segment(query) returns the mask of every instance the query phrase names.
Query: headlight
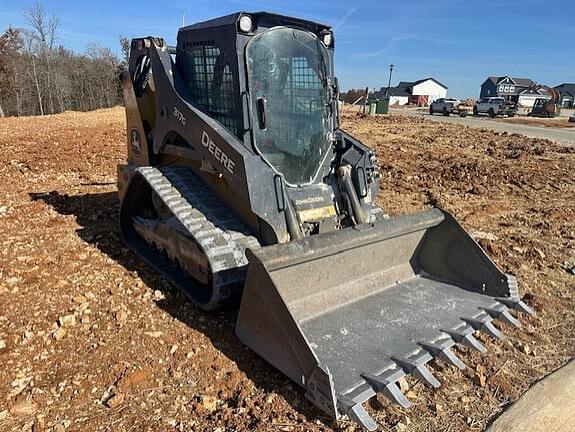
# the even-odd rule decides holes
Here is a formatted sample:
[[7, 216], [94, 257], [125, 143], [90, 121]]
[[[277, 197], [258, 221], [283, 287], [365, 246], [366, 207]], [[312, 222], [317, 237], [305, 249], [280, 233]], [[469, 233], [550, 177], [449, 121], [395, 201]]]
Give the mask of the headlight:
[[239, 30], [245, 33], [248, 33], [252, 31], [252, 20], [251, 16], [247, 15], [242, 15], [239, 20]]

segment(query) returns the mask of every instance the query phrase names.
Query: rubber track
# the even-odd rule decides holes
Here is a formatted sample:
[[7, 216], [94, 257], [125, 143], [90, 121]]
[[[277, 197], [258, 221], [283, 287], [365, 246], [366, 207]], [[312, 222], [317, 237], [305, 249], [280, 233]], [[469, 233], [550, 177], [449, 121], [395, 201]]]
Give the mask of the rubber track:
[[[134, 175], [140, 175], [158, 195], [161, 200], [206, 255], [212, 275], [212, 287], [214, 292], [225, 296], [230, 291], [225, 286], [233, 284], [242, 284], [245, 277], [245, 269], [248, 263], [245, 253], [246, 248], [256, 249], [260, 247], [258, 240], [250, 234], [248, 230], [218, 198], [208, 190], [200, 178], [194, 174], [190, 168], [180, 167], [169, 167], [157, 168], [148, 166], [135, 169]], [[210, 302], [215, 305], [225, 303], [225, 299], [212, 298]]]

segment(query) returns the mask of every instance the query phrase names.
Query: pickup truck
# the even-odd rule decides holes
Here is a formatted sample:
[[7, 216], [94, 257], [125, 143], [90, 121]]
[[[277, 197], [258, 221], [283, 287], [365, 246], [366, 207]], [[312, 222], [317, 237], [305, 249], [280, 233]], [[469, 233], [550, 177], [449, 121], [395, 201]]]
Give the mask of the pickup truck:
[[515, 103], [507, 101], [501, 97], [492, 97], [488, 98], [484, 98], [475, 104], [473, 108], [473, 115], [483, 114], [487, 114], [491, 117], [502, 116], [506, 116], [511, 117], [516, 116], [517, 110]]
[[459, 112], [458, 106], [460, 105], [460, 101], [458, 99], [448, 98], [439, 98], [430, 104], [429, 111], [430, 115], [433, 115], [435, 113], [441, 113], [445, 116], [449, 116], [451, 114], [456, 114], [461, 115], [460, 110]]

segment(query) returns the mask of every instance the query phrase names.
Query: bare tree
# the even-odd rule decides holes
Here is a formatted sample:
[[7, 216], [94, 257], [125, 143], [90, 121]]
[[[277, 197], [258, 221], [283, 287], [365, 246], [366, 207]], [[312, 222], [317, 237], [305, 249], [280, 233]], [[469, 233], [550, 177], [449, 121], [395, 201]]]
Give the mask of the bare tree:
[[37, 2], [23, 14], [31, 26], [33, 33], [37, 40], [37, 45], [36, 45], [41, 63], [40, 65], [42, 78], [46, 80], [46, 90], [50, 113], [55, 112], [54, 99], [55, 87], [51, 84], [54, 80], [52, 68], [52, 55], [57, 35], [57, 30], [60, 22], [58, 17], [54, 14], [50, 14], [45, 10], [40, 2]]
[[30, 25], [30, 29], [16, 29], [8, 28], [4, 33], [0, 33], [0, 115], [41, 115], [69, 110], [87, 110], [112, 106], [121, 102], [121, 93], [117, 75], [126, 64], [109, 49], [96, 45], [90, 45], [84, 54], [75, 53], [57, 44], [59, 21], [58, 17], [45, 11], [39, 2], [31, 8], [27, 10], [25, 15]]
[[124, 69], [127, 69], [129, 62], [131, 44], [131, 40], [128, 38], [124, 36], [120, 36], [119, 41], [120, 39], [120, 46], [122, 54], [123, 65], [122, 65]]

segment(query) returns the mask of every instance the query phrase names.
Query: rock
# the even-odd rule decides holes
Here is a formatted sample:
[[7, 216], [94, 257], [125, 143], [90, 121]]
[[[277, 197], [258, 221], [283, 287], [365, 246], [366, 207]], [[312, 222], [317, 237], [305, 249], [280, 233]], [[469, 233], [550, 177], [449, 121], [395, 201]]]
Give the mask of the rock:
[[117, 407], [123, 403], [125, 399], [125, 394], [120, 392], [114, 394], [108, 399], [106, 400], [105, 404], [108, 408], [113, 409]]
[[402, 393], [404, 393], [408, 391], [409, 389], [409, 385], [405, 377], [401, 377], [397, 382]]
[[6, 346], [6, 342], [4, 340], [0, 339], [0, 350], [5, 348]]
[[141, 370], [136, 370], [128, 374], [118, 381], [117, 386], [122, 391], [126, 391], [133, 387], [134, 387], [148, 380], [152, 376], [151, 369], [143, 369]]
[[474, 376], [473, 380], [475, 384], [481, 386], [479, 387], [484, 387], [486, 383], [486, 376], [481, 373], [476, 373]]
[[174, 355], [175, 353], [178, 349], [178, 345], [173, 345], [170, 350], [170, 355]]
[[470, 402], [470, 398], [467, 396], [462, 396], [460, 399], [462, 403], [468, 403]]
[[145, 332], [145, 335], [149, 336], [153, 338], [158, 338], [164, 335], [162, 331], [155, 331], [153, 332]]
[[472, 236], [476, 239], [483, 240], [496, 241], [499, 239], [498, 238], [495, 234], [487, 232], [479, 231], [472, 231]]
[[67, 333], [65, 329], [66, 328], [58, 328], [52, 333], [52, 337], [57, 341], [61, 340], [66, 334]]
[[120, 311], [115, 312], [115, 317], [118, 322], [118, 323], [123, 324], [126, 320], [128, 316], [127, 312], [123, 310], [118, 310]]
[[33, 379], [33, 376], [28, 376], [24, 377], [18, 378], [11, 382], [12, 390], [9, 394], [10, 399], [11, 398], [15, 397], [21, 393], [22, 393], [24, 389], [26, 389]]
[[53, 426], [53, 432], [65, 432], [65, 427], [62, 423], [58, 423]]
[[435, 403], [434, 407], [436, 412], [439, 412], [443, 411], [443, 405], [438, 403]]
[[201, 403], [203, 408], [207, 411], [212, 412], [216, 410], [218, 402], [218, 399], [214, 396], [206, 395], [202, 395], [201, 398]]
[[82, 295], [78, 295], [73, 297], [73, 301], [79, 305], [83, 303], [87, 302], [87, 298], [86, 297]]
[[62, 328], [75, 326], [74, 325], [76, 324], [76, 320], [75, 315], [71, 314], [69, 315], [61, 316], [58, 320], [58, 326]]
[[37, 409], [37, 405], [33, 402], [25, 400], [23, 400], [13, 405], [10, 409], [10, 414], [17, 416], [27, 416], [35, 414]]
[[416, 393], [410, 390], [406, 394], [405, 392], [405, 396], [409, 399], [416, 399], [417, 397]]
[[163, 292], [159, 290], [155, 290], [153, 294], [153, 296], [154, 300], [158, 301], [166, 299], [165, 298], [165, 296]]
[[542, 250], [538, 248], [534, 248], [534, 251], [537, 252], [541, 259], [545, 259], [546, 256]]
[[9, 410], [2, 410], [4, 411], [0, 411], [0, 421], [1, 421], [7, 418], [9, 412], [7, 411]]

